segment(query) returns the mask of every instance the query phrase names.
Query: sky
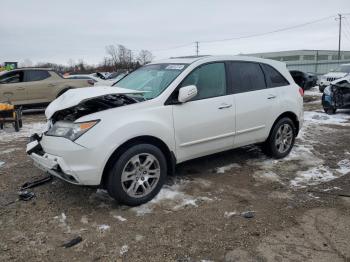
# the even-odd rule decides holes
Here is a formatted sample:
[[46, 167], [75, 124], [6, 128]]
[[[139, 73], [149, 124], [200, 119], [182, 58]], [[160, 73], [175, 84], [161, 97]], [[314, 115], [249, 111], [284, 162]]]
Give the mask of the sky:
[[22, 62], [28, 59], [34, 63], [43, 62], [51, 62], [65, 64], [71, 59], [76, 62], [81, 59], [90, 64], [99, 64], [107, 54], [104, 48], [108, 45], [116, 45], [121, 44], [132, 50], [135, 55], [142, 49], [151, 50], [156, 59], [160, 59], [177, 56], [195, 55], [195, 41], [199, 41], [199, 55], [253, 53], [302, 49], [325, 49], [336, 50], [338, 46], [338, 22], [333, 17], [305, 26], [277, 33], [255, 37], [228, 41], [206, 42], [216, 40], [248, 36], [272, 31], [301, 24], [342, 13], [349, 13], [343, 21], [342, 50], [350, 50], [350, 0], [247, 0], [243, 1], [225, 0], [131, 0], [127, 1], [111, 0], [58, 0], [54, 1], [40, 0], [1, 0], [0, 7], [0, 63], [7, 61], [15, 61]]

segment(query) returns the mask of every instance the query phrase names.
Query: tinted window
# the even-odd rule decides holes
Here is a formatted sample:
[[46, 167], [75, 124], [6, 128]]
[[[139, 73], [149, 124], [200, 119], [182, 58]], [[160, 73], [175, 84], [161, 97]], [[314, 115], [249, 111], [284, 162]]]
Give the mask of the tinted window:
[[25, 80], [26, 82], [33, 81], [38, 81], [43, 80], [49, 77], [50, 75], [47, 71], [39, 70], [27, 70], [29, 71], [25, 71]]
[[277, 70], [270, 66], [265, 64], [262, 64], [262, 67], [264, 71], [266, 79], [267, 86], [270, 88], [272, 87], [276, 87], [289, 85], [289, 83]]
[[254, 91], [264, 89], [266, 88], [265, 78], [262, 69], [258, 63], [246, 62], [231, 62], [229, 71], [231, 76], [232, 85], [233, 93], [240, 93]]
[[10, 72], [0, 76], [0, 84], [18, 83], [23, 81], [23, 72], [21, 71], [17, 71], [13, 72]]
[[196, 100], [214, 97], [226, 95], [226, 84], [225, 63], [213, 63], [211, 64], [204, 65], [197, 68], [188, 75], [182, 83], [181, 86], [195, 85], [198, 90], [198, 95], [191, 100]]

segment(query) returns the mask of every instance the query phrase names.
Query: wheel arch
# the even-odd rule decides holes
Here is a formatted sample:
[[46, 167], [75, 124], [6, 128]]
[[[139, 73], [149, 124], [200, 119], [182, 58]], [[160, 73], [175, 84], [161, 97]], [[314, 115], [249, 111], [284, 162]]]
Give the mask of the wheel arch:
[[113, 163], [117, 160], [119, 156], [129, 148], [134, 145], [142, 143], [150, 144], [155, 146], [159, 148], [163, 153], [166, 159], [167, 163], [167, 173], [171, 175], [175, 174], [176, 158], [174, 152], [171, 151], [164, 141], [156, 137], [152, 136], [139, 136], [129, 140], [125, 142], [116, 149], [111, 155], [106, 163], [105, 167], [104, 167], [100, 184], [104, 187], [107, 180], [108, 170], [112, 167]]
[[298, 118], [296, 114], [290, 111], [287, 111], [278, 116], [271, 127], [269, 134], [270, 137], [273, 128], [279, 120], [285, 117], [286, 117], [290, 118], [293, 122], [295, 126], [295, 132], [296, 136], [297, 136], [299, 132], [300, 124]]
[[59, 91], [56, 96], [56, 98], [57, 98], [63, 94], [67, 91], [71, 89], [73, 89], [73, 87], [69, 86], [65, 86], [67, 87], [64, 87], [60, 90]]

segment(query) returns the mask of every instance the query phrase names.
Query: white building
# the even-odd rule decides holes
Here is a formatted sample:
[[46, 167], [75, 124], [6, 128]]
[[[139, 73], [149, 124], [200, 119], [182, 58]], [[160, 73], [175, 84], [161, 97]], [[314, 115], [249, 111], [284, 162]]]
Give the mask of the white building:
[[291, 50], [293, 51], [288, 51], [272, 52], [264, 53], [246, 54], [252, 56], [270, 59], [281, 61], [287, 64], [288, 69], [293, 70], [299, 70], [305, 72], [310, 72], [318, 74], [318, 75], [326, 73], [337, 68], [339, 64], [350, 63], [350, 51], [341, 51], [341, 58], [342, 59], [338, 60], [338, 51], [334, 50]]

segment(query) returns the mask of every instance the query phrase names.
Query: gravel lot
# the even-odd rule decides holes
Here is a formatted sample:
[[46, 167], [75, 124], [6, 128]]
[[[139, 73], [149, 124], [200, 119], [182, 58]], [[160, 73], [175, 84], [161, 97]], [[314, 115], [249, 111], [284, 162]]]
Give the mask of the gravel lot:
[[[31, 160], [25, 154], [26, 137], [32, 132], [40, 129], [45, 120], [42, 113], [24, 115], [24, 127], [17, 135], [9, 128], [0, 132], [0, 261], [7, 261], [296, 261], [350, 261], [350, 111], [344, 111], [332, 116], [324, 114], [320, 105], [320, 95], [316, 92], [308, 92], [305, 97], [305, 122], [294, 149], [286, 159], [275, 160], [265, 157], [257, 147], [251, 146], [187, 162], [178, 166], [176, 176], [170, 177], [167, 184], [154, 201], [136, 208], [117, 205], [104, 191], [71, 185], [57, 179], [30, 190], [36, 194], [35, 198], [26, 202], [17, 200], [17, 191], [22, 184], [45, 174], [33, 167]], [[70, 248], [63, 248], [62, 244], [78, 236], [82, 236], [82, 242]]]

